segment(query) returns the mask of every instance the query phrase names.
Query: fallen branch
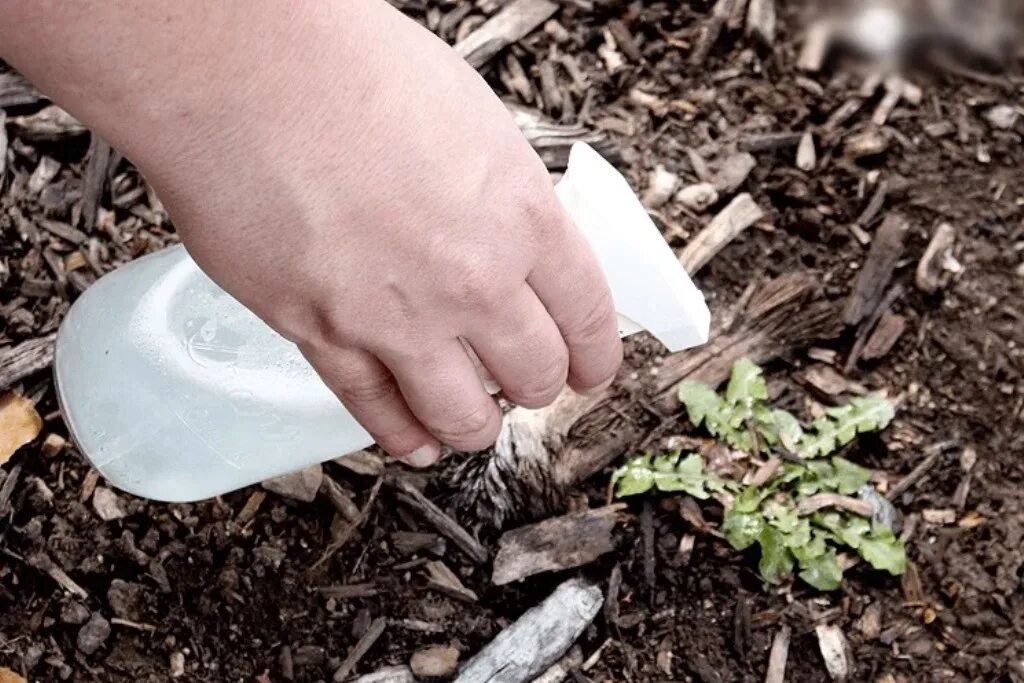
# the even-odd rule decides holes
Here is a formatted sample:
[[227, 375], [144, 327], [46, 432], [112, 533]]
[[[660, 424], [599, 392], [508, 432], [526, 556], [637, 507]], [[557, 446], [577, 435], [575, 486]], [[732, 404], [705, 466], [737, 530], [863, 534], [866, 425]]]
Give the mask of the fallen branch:
[[14, 346], [6, 347], [0, 351], [0, 390], [7, 389], [13, 384], [34, 373], [49, 367], [53, 361], [53, 351], [56, 338], [56, 333], [43, 337], [26, 341]]
[[526, 683], [544, 672], [567, 652], [595, 617], [602, 604], [603, 598], [600, 588], [577, 579], [573, 579], [563, 583], [543, 602], [525, 613], [468, 662], [454, 681], [458, 683]]
[[765, 214], [748, 193], [740, 194], [718, 214], [712, 220], [697, 236], [693, 238], [679, 254], [679, 260], [691, 277], [702, 268], [729, 243], [745, 230], [762, 218]]
[[480, 68], [505, 47], [517, 42], [530, 33], [555, 13], [559, 6], [549, 0], [514, 0], [477, 29], [454, 45], [454, 50], [475, 68]]

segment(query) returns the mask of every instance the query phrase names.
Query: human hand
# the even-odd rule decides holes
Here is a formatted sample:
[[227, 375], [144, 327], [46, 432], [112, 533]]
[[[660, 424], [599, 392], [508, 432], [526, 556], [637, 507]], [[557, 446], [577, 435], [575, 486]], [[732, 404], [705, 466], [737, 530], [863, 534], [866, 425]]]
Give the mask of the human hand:
[[[437, 38], [380, 0], [288, 4], [262, 0], [250, 3], [147, 5], [152, 14], [171, 13], [167, 21], [123, 36], [131, 44], [106, 60], [84, 51], [99, 67], [124, 70], [104, 82], [135, 102], [114, 111], [78, 92], [79, 111], [140, 166], [159, 193], [191, 255], [216, 282], [299, 347], [330, 388], [384, 449], [418, 467], [436, 461], [440, 441], [462, 450], [478, 450], [493, 444], [502, 423], [498, 406], [483, 388], [470, 347], [510, 400], [530, 408], [548, 405], [567, 383], [581, 392], [602, 387], [615, 376], [622, 354], [610, 291], [589, 246], [559, 205], [548, 174], [500, 102], [477, 73]], [[172, 45], [186, 34], [189, 54], [168, 65]], [[117, 12], [116, 4], [94, 3], [90, 11]], [[150, 72], [140, 77], [131, 60], [141, 61]], [[74, 46], [74, 31], [63, 39]]]

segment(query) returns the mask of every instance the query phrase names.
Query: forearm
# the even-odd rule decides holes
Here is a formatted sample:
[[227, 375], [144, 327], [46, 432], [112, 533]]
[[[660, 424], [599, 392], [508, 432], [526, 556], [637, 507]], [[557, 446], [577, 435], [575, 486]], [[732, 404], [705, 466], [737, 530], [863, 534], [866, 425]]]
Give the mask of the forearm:
[[[352, 72], [359, 72], [360, 32], [372, 31], [374, 13], [381, 10], [377, 1], [283, 3], [277, 0], [185, 0], [180, 2], [101, 0], [8, 0], [0, 9], [0, 56], [21, 71], [53, 99], [103, 135], [148, 172], [159, 173], [163, 164], [199, 154], [205, 136], [215, 129], [221, 137], [233, 126], [224, 124], [242, 111], [259, 109], [268, 92], [290, 93], [301, 80], [306, 101], [295, 103], [295, 111], [309, 113], [318, 103], [308, 99], [309, 92], [352, 87]], [[265, 106], [261, 125], [247, 128], [247, 135], [272, 134], [280, 125], [295, 125], [295, 121], [275, 121]], [[323, 65], [345, 63], [352, 65], [351, 73], [324, 73]], [[336, 51], [350, 51], [352, 59], [339, 60]], [[240, 145], [254, 140], [237, 140]]]

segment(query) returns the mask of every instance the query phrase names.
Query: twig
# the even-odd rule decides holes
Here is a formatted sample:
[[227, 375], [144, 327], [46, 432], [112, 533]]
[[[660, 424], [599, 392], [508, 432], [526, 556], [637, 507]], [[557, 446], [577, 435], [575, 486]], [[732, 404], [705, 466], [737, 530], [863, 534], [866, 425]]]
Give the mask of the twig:
[[894, 500], [908, 490], [925, 477], [941, 455], [948, 449], [956, 445], [956, 441], [944, 441], [930, 447], [931, 453], [898, 482], [886, 493], [886, 497], [890, 500]]
[[474, 31], [457, 43], [454, 47], [455, 51], [475, 68], [481, 67], [504, 48], [522, 39], [554, 14], [558, 9], [558, 5], [548, 0], [514, 0]]
[[764, 212], [754, 201], [750, 194], [744, 193], [739, 195], [717, 215], [712, 220], [700, 233], [689, 242], [679, 255], [679, 260], [691, 277], [702, 268], [730, 242], [764, 216]]
[[370, 509], [376, 500], [380, 489], [383, 483], [384, 477], [380, 476], [376, 481], [365, 504], [361, 510], [357, 520], [348, 524], [339, 535], [325, 550], [321, 557], [312, 566], [310, 570], [315, 570], [321, 566], [327, 561], [348, 542], [358, 528], [360, 528], [369, 516]]
[[488, 558], [488, 553], [481, 543], [472, 536], [460, 525], [409, 482], [401, 477], [396, 477], [388, 480], [388, 485], [396, 490], [396, 495], [400, 501], [415, 509], [432, 525], [441, 533], [450, 539], [475, 561], [481, 564], [486, 562]]
[[354, 668], [385, 631], [387, 624], [387, 619], [379, 617], [373, 620], [363, 635], [352, 648], [345, 659], [333, 675], [333, 682], [340, 683], [346, 680]]
[[871, 518], [873, 511], [871, 504], [867, 501], [834, 493], [819, 493], [800, 500], [797, 505], [797, 512], [801, 515], [807, 515], [822, 509], [830, 507], [845, 510], [861, 516]]
[[47, 574], [66, 591], [75, 595], [82, 599], [88, 599], [89, 595], [87, 591], [69, 577], [64, 570], [55, 564], [51, 558], [44, 553], [40, 552], [29, 556], [26, 561], [28, 565]]
[[783, 683], [785, 679], [785, 672], [788, 658], [792, 629], [787, 625], [783, 625], [774, 637], [771, 650], [767, 672], [765, 678], [765, 683]]

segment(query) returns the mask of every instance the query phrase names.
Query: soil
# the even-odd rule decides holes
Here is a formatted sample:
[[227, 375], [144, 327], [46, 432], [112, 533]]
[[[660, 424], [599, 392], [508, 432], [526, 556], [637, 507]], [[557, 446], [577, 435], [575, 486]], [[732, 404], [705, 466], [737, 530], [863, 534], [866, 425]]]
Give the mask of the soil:
[[[427, 646], [453, 644], [465, 660], [574, 571], [606, 585], [614, 566], [621, 570], [617, 625], [600, 615], [578, 641], [586, 657], [600, 649], [594, 665], [572, 672], [573, 681], [763, 681], [773, 637], [783, 623], [793, 627], [787, 681], [828, 681], [814, 625], [837, 624], [850, 642], [856, 681], [1024, 681], [1024, 378], [1024, 119], [1002, 130], [984, 116], [995, 105], [1021, 106], [1020, 62], [989, 72], [972, 63], [955, 70], [914, 68], [908, 75], [924, 94], [920, 104], [899, 103], [883, 129], [889, 148], [869, 158], [853, 159], [845, 146], [850, 137], [869, 130], [881, 92], [829, 133], [828, 118], [862, 86], [853, 61], [831, 61], [821, 73], [801, 73], [795, 66], [804, 24], [792, 2], [780, 7], [778, 38], [770, 48], [727, 28], [700, 67], [688, 60], [711, 8], [702, 2], [575, 1], [562, 3], [554, 23], [538, 29], [485, 65], [481, 70], [502, 96], [543, 110], [549, 117], [601, 131], [634, 186], [642, 189], [658, 164], [690, 183], [698, 181], [686, 150], [694, 150], [713, 163], [748, 135], [817, 130], [818, 164], [812, 173], [796, 170], [794, 145], [755, 153], [758, 163], [745, 187], [768, 215], [714, 258], [697, 279], [716, 315], [725, 315], [750, 284], [796, 270], [813, 271], [824, 295], [841, 306], [869, 252], [851, 229], [882, 180], [895, 189], [863, 229], [870, 235], [892, 211], [905, 215], [911, 228], [892, 280], [902, 287], [890, 309], [907, 322], [893, 349], [843, 370], [858, 332], [789, 351], [767, 368], [772, 390], [786, 406], [805, 412], [828, 399], [799, 381], [803, 369], [830, 362], [847, 378], [900, 399], [899, 415], [883, 436], [863, 440], [848, 457], [897, 478], [938, 452], [924, 477], [894, 501], [906, 517], [912, 570], [901, 580], [858, 566], [848, 572], [841, 590], [823, 595], [801, 586], [766, 587], [752, 558], [700, 533], [688, 559], [677, 553], [681, 535], [692, 532], [669, 497], [633, 501], [613, 552], [586, 567], [496, 588], [489, 574], [385, 487], [373, 498], [375, 479], [330, 462], [324, 469], [366, 509], [366, 519], [345, 545], [321, 562], [338, 528], [335, 509], [324, 495], [305, 504], [251, 488], [197, 504], [165, 505], [117, 494], [123, 517], [103, 522], [90, 499], [97, 480], [71, 446], [56, 453], [42, 444], [46, 434], [66, 435], [46, 370], [19, 379], [12, 388], [38, 402], [44, 433], [0, 469], [17, 480], [0, 525], [0, 664], [37, 681], [151, 681], [328, 680], [376, 617], [387, 619], [383, 633], [354, 667], [357, 674], [404, 662]], [[6, 348], [52, 333], [74, 297], [102, 272], [175, 240], [171, 224], [137, 172], [116, 153], [90, 175], [99, 144], [78, 130], [33, 139], [16, 121], [48, 105], [41, 95], [0, 80], [0, 101], [7, 116], [7, 171], [0, 178], [0, 342]], [[963, 269], [932, 294], [920, 291], [914, 271], [933, 231], [943, 221], [955, 229], [954, 257]], [[481, 9], [443, 0], [407, 0], [402, 8], [452, 42], [480, 19]], [[671, 201], [653, 213], [674, 246], [682, 247], [708, 220]], [[428, 586], [422, 565], [437, 558], [453, 570], [477, 599], [458, 599]], [[631, 341], [628, 371], [646, 378], [659, 363], [655, 344]], [[565, 504], [604, 504], [608, 470], [585, 483]], [[88, 593], [80, 598], [59, 588], [39, 558], [48, 557]], [[33, 188], [29, 179], [44, 156], [57, 161], [57, 173]], [[563, 102], [538, 102], [545, 63]], [[434, 473], [423, 480], [428, 498], [445, 501], [444, 477]], [[604, 47], [612, 35], [624, 66], [609, 74]], [[498, 533], [462, 518], [493, 553]], [[529, 91], [511, 91], [513, 61], [522, 66]], [[373, 587], [345, 594], [324, 587], [364, 583]], [[99, 203], [98, 221], [82, 216], [88, 202]], [[952, 524], [923, 512], [953, 509]], [[665, 434], [690, 432], [681, 416]], [[878, 611], [881, 625], [870, 629], [863, 616]], [[710, 503], [703, 512], [712, 521], [721, 513]]]

